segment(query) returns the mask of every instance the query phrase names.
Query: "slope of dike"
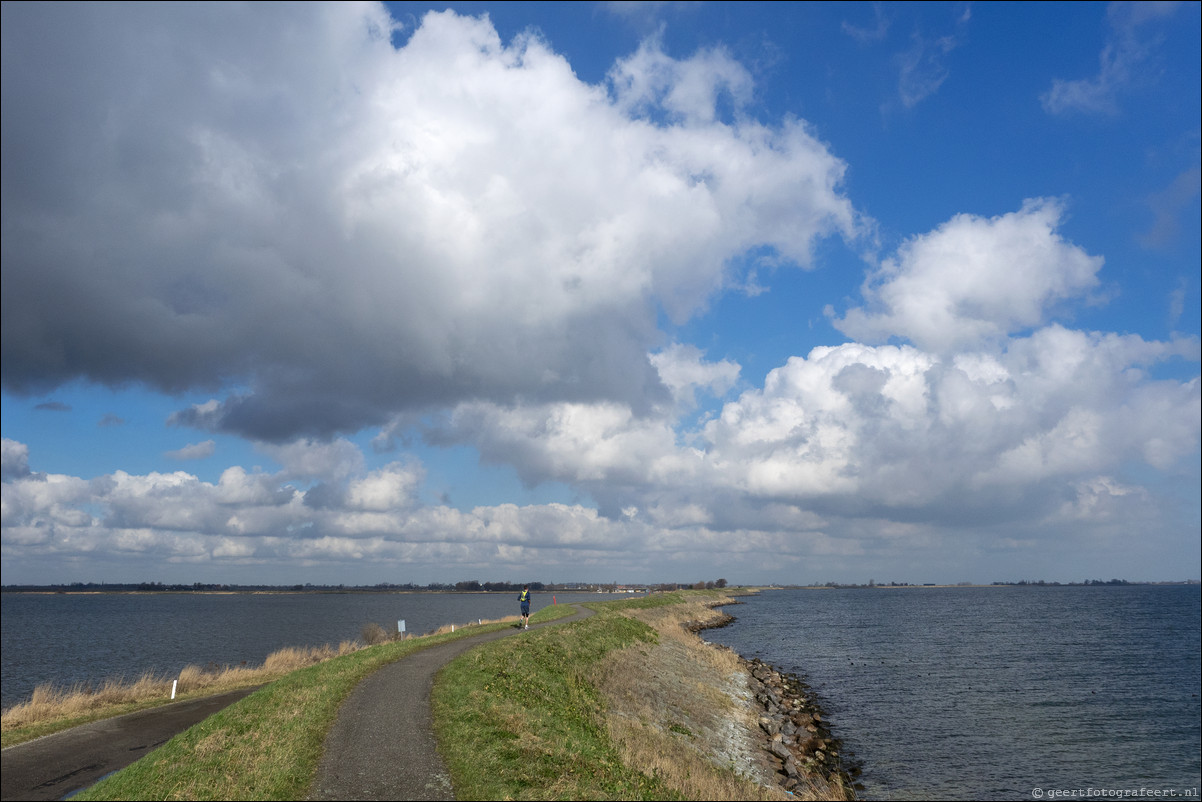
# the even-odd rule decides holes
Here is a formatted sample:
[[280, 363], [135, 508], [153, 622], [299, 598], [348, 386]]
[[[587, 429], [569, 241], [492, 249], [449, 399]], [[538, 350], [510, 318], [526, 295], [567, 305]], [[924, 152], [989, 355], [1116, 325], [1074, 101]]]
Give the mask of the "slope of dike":
[[[718, 608], [739, 602], [733, 594], [628, 614], [652, 626], [660, 636], [656, 648], [612, 655], [610, 676], [623, 678], [600, 683], [607, 696], [609, 727], [616, 741], [631, 739], [631, 729], [666, 733], [651, 748], [666, 755], [676, 753], [674, 770], [697, 774], [684, 753], [691, 750], [712, 766], [728, 769], [757, 786], [753, 789], [679, 786], [686, 798], [738, 798], [854, 800], [854, 782], [840, 753], [841, 747], [811, 691], [800, 679], [756, 660], [746, 660], [728, 648], [703, 641], [699, 633], [731, 623], [734, 617]], [[665, 765], [632, 754], [626, 760], [644, 771], [665, 774]]]

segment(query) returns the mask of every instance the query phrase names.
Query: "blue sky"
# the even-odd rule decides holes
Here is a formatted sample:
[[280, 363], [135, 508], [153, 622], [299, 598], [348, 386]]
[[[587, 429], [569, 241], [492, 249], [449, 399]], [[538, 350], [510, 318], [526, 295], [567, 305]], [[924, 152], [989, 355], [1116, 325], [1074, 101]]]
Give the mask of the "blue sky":
[[353, 583], [539, 579], [543, 581], [920, 582], [1198, 578], [1199, 560], [1200, 5], [1195, 4], [486, 3], [111, 5], [3, 5], [2, 582], [93, 581]]

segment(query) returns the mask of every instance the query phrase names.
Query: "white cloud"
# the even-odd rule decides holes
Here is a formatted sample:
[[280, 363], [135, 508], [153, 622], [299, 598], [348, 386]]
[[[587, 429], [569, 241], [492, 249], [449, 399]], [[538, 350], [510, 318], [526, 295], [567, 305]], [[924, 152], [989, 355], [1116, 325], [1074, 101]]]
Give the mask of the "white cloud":
[[1140, 237], [1140, 243], [1149, 248], [1163, 248], [1173, 243], [1179, 238], [1182, 227], [1182, 221], [1192, 220], [1197, 214], [1197, 204], [1202, 184], [1202, 168], [1195, 166], [1178, 175], [1168, 187], [1147, 197], [1146, 203], [1155, 218], [1150, 230]]
[[1063, 214], [1062, 204], [1051, 199], [1027, 200], [1019, 211], [987, 219], [967, 214], [958, 215], [932, 232], [911, 238], [869, 278], [862, 290], [868, 306], [853, 308], [833, 324], [850, 337], [879, 342], [894, 336], [904, 337], [920, 347], [940, 353], [1001, 341], [1006, 335], [1043, 324], [1054, 303], [1079, 296], [1096, 287], [1103, 260], [1064, 240], [1058, 231]]
[[23, 477], [29, 475], [28, 456], [28, 446], [24, 444], [4, 437], [0, 443], [0, 474], [4, 481]]
[[190, 444], [180, 449], [168, 452], [164, 455], [168, 458], [175, 460], [187, 460], [204, 459], [213, 455], [216, 450], [216, 445], [215, 441], [210, 439], [199, 443]]
[[[1094, 334], [1050, 326], [992, 348], [944, 356], [912, 347], [848, 345], [818, 348], [770, 372], [761, 388], [748, 389], [687, 438], [678, 431], [689, 410], [678, 406], [640, 417], [620, 404], [558, 404], [512, 408], [483, 403], [465, 404], [426, 434], [433, 443], [472, 443], [487, 460], [512, 464], [527, 483], [555, 480], [587, 490], [615, 520], [641, 520], [663, 528], [747, 528], [767, 506], [848, 518], [897, 516], [935, 526], [975, 519], [982, 526], [1000, 516], [1032, 522], [1054, 518], [1063, 497], [1088, 478], [1106, 475], [1137, 462], [1159, 471], [1176, 472], [1199, 448], [1199, 381], [1152, 381], [1148, 372], [1158, 363], [1175, 357], [1198, 361], [1198, 341], [1151, 342], [1134, 335]], [[822, 522], [788, 523], [787, 516], [764, 520], [765, 528], [824, 527]]]
[[845, 20], [841, 23], [841, 30], [863, 45], [883, 40], [886, 38], [890, 25], [890, 19], [885, 15], [881, 2], [872, 2], [873, 22], [871, 26], [857, 26]]
[[1102, 114], [1118, 113], [1120, 96], [1141, 80], [1140, 74], [1156, 44], [1155, 40], [1140, 29], [1147, 22], [1166, 18], [1174, 14], [1178, 4], [1170, 2], [1114, 2], [1109, 5], [1107, 16], [1111, 31], [1099, 56], [1099, 70], [1096, 76], [1086, 79], [1054, 79], [1050, 88], [1040, 95], [1040, 102], [1047, 113], [1060, 115], [1071, 113]]
[[404, 510], [414, 502], [414, 496], [424, 477], [422, 471], [414, 466], [409, 466], [393, 463], [378, 471], [374, 471], [362, 478], [351, 481], [347, 495], [348, 506], [357, 510], [384, 512], [392, 510]]
[[637, 416], [628, 405], [568, 403], [506, 407], [484, 402], [459, 404], [447, 419], [426, 433], [433, 443], [444, 444], [469, 442], [479, 449], [483, 460], [511, 464], [525, 480], [532, 483], [552, 479], [584, 484], [603, 480], [611, 482], [644, 482], [650, 476], [677, 473], [683, 460], [675, 451], [676, 436], [669, 419], [659, 416]]
[[913, 34], [910, 48], [895, 57], [899, 70], [898, 91], [899, 97], [905, 108], [911, 108], [938, 91], [949, 75], [949, 71], [946, 65], [946, 57], [962, 43], [965, 29], [971, 18], [971, 9], [966, 7], [955, 22], [952, 33], [932, 38], [920, 33]]
[[695, 122], [712, 122], [719, 117], [718, 101], [722, 97], [727, 98], [734, 112], [739, 110], [751, 100], [753, 83], [750, 73], [721, 49], [702, 50], [687, 60], [677, 60], [666, 55], [658, 41], [651, 39], [644, 41], [636, 53], [616, 64], [609, 76], [620, 108], [633, 115], [654, 114], [663, 110], [684, 120]]
[[281, 473], [285, 478], [313, 479], [338, 482], [362, 472], [364, 465], [363, 455], [355, 445], [347, 440], [340, 438], [327, 442], [304, 439], [282, 445], [260, 444], [257, 448], [283, 466]]
[[705, 362], [701, 351], [693, 346], [675, 343], [661, 351], [648, 357], [657, 371], [661, 380], [667, 386], [678, 403], [691, 408], [695, 402], [696, 391], [701, 389], [719, 398], [737, 382], [740, 366], [730, 361]]
[[[762, 387], [745, 390], [685, 442], [676, 429], [690, 412], [686, 405], [667, 405], [641, 417], [620, 403], [559, 403], [502, 407], [488, 402], [464, 403], [425, 433], [432, 443], [472, 443], [485, 459], [511, 463], [526, 481], [562, 480], [595, 496], [599, 507], [558, 504], [480, 507], [467, 511], [422, 502], [423, 468], [413, 460], [368, 471], [362, 454], [348, 441], [296, 443], [267, 449], [284, 467], [273, 475], [231, 467], [215, 486], [183, 472], [134, 476], [122, 472], [92, 480], [31, 473], [24, 444], [5, 442], [14, 469], [3, 485], [3, 533], [6, 561], [50, 554], [63, 561], [94, 553], [194, 564], [319, 567], [326, 572], [368, 561], [378, 571], [418, 570], [436, 579], [477, 570], [494, 575], [536, 564], [545, 575], [667, 574], [692, 565], [722, 565], [726, 574], [798, 571], [813, 558], [832, 566], [870, 552], [882, 559], [912, 560], [915, 554], [943, 555], [957, 532], [991, 532], [978, 543], [957, 543], [956, 549], [995, 550], [1010, 541], [1020, 556], [1053, 532], [1087, 523], [1110, 531], [1163, 515], [1149, 491], [1117, 478], [1125, 466], [1138, 463], [1171, 476], [1196, 461], [1202, 413], [1199, 381], [1151, 380], [1149, 369], [1168, 358], [1200, 359], [1198, 341], [1150, 342], [1133, 335], [1093, 334], [1049, 326], [994, 350], [964, 351], [948, 358], [910, 346], [823, 346], [770, 372]], [[693, 350], [675, 346], [660, 354], [660, 367], [677, 389], [732, 381], [733, 367], [706, 362]]]

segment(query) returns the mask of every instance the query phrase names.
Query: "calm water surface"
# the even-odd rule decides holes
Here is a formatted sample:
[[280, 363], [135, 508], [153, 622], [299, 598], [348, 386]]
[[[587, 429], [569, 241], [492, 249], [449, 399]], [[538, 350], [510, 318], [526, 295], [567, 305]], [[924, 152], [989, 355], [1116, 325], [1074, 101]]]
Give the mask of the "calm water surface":
[[[0, 594], [2, 698], [4, 708], [27, 698], [38, 684], [49, 683], [64, 686], [122, 676], [132, 680], [147, 671], [171, 677], [188, 665], [260, 665], [269, 654], [285, 647], [332, 645], [360, 639], [363, 626], [373, 622], [393, 632], [402, 618], [408, 633], [423, 634], [443, 625], [518, 615], [517, 591], [481, 594], [435, 593], [257, 594]], [[534, 593], [532, 613], [551, 603], [616, 598], [608, 595], [576, 593]]]
[[725, 609], [738, 619], [730, 627], [706, 632], [708, 639], [802, 676], [818, 693], [833, 722], [833, 730], [863, 767], [861, 799], [1051, 799], [1054, 791], [1094, 791], [1093, 798], [1120, 798], [1121, 792], [1175, 791], [1178, 798], [1197, 797], [1200, 780], [1200, 590], [1198, 586], [1130, 586], [1122, 587], [1041, 587], [772, 590]]

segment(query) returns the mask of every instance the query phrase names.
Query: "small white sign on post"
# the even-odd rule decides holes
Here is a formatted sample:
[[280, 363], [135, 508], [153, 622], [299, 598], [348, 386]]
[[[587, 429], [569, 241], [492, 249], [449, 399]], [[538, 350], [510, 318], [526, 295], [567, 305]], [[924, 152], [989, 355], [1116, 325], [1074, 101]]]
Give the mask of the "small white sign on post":
[[406, 629], [405, 619], [401, 619], [397, 621], [398, 627], [398, 633], [405, 633]]

